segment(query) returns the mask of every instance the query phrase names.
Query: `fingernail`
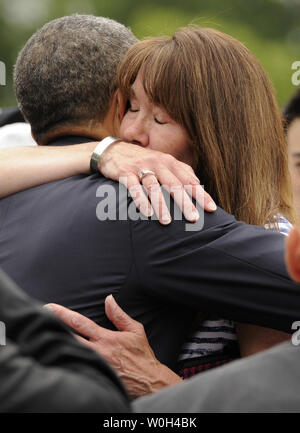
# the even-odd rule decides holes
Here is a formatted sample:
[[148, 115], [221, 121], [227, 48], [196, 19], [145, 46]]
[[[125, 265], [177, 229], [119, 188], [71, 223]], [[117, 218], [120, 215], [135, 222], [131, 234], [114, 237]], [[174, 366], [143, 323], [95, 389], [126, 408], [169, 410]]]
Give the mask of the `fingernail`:
[[116, 302], [112, 294], [110, 294], [107, 298], [111, 304], [116, 305]]
[[211, 201], [207, 206], [208, 209], [212, 211], [214, 211], [218, 208], [217, 207], [215, 203]]
[[118, 311], [119, 306], [118, 305], [114, 297], [112, 296], [114, 295], [110, 295], [110, 306], [113, 311]]
[[43, 309], [44, 308], [50, 311], [53, 311], [53, 309], [51, 305], [49, 304], [45, 304], [47, 305], [43, 305]]
[[192, 211], [189, 216], [189, 219], [192, 221], [197, 221], [199, 219], [199, 215], [198, 211]]
[[145, 206], [141, 206], [139, 209], [140, 212], [147, 217], [151, 217], [153, 214], [153, 209], [151, 207]]
[[145, 216], [151, 217], [153, 214], [154, 213], [152, 208], [149, 208], [147, 211], [147, 215]]
[[163, 215], [162, 218], [162, 223], [166, 225], [170, 224], [171, 222], [171, 218], [167, 215]]

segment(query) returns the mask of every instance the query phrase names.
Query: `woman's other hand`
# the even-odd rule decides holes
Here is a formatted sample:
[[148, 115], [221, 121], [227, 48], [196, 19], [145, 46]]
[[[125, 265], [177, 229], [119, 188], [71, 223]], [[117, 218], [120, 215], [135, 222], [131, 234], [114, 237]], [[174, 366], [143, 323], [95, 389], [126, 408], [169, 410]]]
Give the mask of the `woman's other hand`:
[[49, 304], [45, 306], [51, 309], [54, 315], [67, 325], [83, 336], [74, 335], [78, 340], [89, 347], [107, 360], [120, 377], [132, 398], [134, 398], [155, 392], [167, 386], [181, 382], [182, 379], [167, 367], [159, 362], [156, 358], [149, 344], [142, 324], [134, 320], [123, 311], [117, 304], [112, 295], [106, 298], [105, 305], [106, 315], [116, 327], [119, 331], [112, 331], [104, 328], [87, 318], [78, 313], [56, 304]]

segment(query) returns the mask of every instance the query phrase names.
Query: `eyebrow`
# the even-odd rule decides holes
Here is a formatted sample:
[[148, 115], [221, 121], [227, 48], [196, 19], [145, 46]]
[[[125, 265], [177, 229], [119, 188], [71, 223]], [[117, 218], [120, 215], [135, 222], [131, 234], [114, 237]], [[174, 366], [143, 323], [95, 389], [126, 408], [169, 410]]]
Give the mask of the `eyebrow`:
[[130, 92], [130, 97], [136, 97], [135, 91], [134, 90], [132, 86], [131, 85]]
[[294, 152], [296, 153], [292, 153], [292, 156], [296, 158], [300, 157], [300, 152]]

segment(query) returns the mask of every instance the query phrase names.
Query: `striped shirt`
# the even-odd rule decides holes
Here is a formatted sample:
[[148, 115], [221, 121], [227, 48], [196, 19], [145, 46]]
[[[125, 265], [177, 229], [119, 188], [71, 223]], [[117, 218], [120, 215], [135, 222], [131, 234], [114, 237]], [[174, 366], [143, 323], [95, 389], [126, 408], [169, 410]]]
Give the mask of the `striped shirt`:
[[[178, 361], [182, 361], [193, 358], [197, 358], [211, 355], [223, 352], [225, 348], [229, 347], [229, 345], [236, 343], [237, 340], [234, 322], [224, 319], [218, 318], [210, 315], [208, 318], [200, 323], [197, 331], [190, 334], [187, 338], [182, 348]], [[278, 218], [278, 226], [280, 233], [287, 235], [292, 227], [291, 223], [283, 217], [279, 215]], [[266, 224], [264, 228], [273, 230], [276, 229], [273, 224]]]

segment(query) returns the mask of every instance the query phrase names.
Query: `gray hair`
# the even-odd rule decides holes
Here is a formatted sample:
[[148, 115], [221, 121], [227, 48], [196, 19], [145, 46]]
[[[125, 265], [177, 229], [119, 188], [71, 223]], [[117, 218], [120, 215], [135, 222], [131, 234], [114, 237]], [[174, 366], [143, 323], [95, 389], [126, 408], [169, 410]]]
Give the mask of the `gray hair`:
[[106, 18], [89, 15], [76, 15], [56, 19], [46, 24], [31, 37], [18, 55], [14, 71], [14, 86], [19, 106], [26, 120], [31, 124], [32, 132], [37, 140], [49, 131], [65, 124], [83, 124], [90, 121], [101, 122], [104, 118], [108, 110], [111, 97], [116, 88], [116, 75], [118, 66], [127, 51], [137, 40], [129, 29], [113, 20]]

